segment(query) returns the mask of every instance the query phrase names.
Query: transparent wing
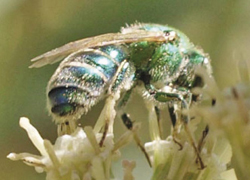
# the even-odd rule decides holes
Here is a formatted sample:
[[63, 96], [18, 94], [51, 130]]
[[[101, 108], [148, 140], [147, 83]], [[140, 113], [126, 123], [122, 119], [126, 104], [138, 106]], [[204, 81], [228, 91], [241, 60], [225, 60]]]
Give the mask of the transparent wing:
[[137, 30], [137, 31], [125, 33], [111, 33], [97, 36], [83, 39], [73, 42], [67, 44], [36, 57], [31, 60], [34, 63], [29, 67], [32, 68], [38, 68], [48, 64], [52, 64], [62, 60], [63, 59], [70, 54], [79, 50], [93, 47], [97, 47], [114, 44], [118, 44], [135, 42], [142, 41], [167, 41], [167, 39], [166, 35], [162, 32], [152, 32], [141, 30]]

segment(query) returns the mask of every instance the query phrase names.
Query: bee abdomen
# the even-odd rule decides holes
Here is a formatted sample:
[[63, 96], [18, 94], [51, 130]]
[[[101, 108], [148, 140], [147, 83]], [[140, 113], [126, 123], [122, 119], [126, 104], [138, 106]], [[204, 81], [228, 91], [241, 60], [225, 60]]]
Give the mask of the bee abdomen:
[[103, 97], [106, 89], [110, 83], [120, 64], [126, 57], [126, 54], [122, 46], [106, 46], [96, 49], [89, 49], [74, 53], [69, 56], [62, 62], [57, 70], [49, 82], [47, 90], [48, 94], [48, 105], [49, 109], [53, 116], [57, 117], [53, 119], [58, 119], [58, 115], [60, 117], [73, 116], [70, 118], [76, 119], [84, 113], [88, 111], [90, 107], [94, 105], [97, 101]]
[[69, 88], [61, 87], [60, 87], [52, 89], [49, 93], [48, 96], [50, 100], [50, 104], [54, 105], [51, 108], [51, 112], [56, 114], [60, 116], [63, 116], [71, 113], [75, 111], [77, 107], [81, 106], [82, 102], [81, 101], [85, 99], [88, 95], [87, 93], [83, 91], [79, 88], [75, 87], [67, 87]]

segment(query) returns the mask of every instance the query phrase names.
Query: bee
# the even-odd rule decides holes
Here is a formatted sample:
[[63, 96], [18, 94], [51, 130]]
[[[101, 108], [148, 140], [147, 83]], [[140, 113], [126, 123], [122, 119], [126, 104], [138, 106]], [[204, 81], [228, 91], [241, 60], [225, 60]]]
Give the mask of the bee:
[[[47, 104], [49, 112], [52, 116], [55, 122], [59, 124], [63, 133], [71, 132], [74, 127], [74, 122], [91, 109], [100, 100], [106, 98], [105, 106], [107, 107], [104, 113], [107, 121], [114, 119], [114, 113], [110, 112], [117, 105], [119, 109], [125, 107], [134, 89], [138, 88], [142, 89], [141, 94], [145, 100], [151, 103], [156, 108], [149, 108], [150, 111], [154, 111], [159, 114], [154, 110], [163, 105], [168, 105], [173, 125], [175, 127], [177, 123], [175, 111], [176, 106], [182, 109], [187, 108], [191, 102], [198, 100], [200, 95], [192, 95], [191, 89], [198, 86], [202, 87], [204, 85], [201, 78], [195, 74], [195, 69], [199, 66], [204, 67], [211, 75], [211, 69], [209, 56], [200, 48], [191, 43], [186, 35], [173, 27], [155, 24], [148, 24], [138, 23], [133, 25], [122, 28], [120, 33], [111, 33], [83, 39], [65, 45], [32, 59], [33, 64], [29, 67], [36, 68], [49, 64], [52, 64], [62, 60], [62, 61], [48, 83], [47, 90]], [[69, 128], [63, 129], [61, 124], [67, 124]], [[182, 120], [187, 125], [188, 116]], [[117, 103], [118, 99], [121, 102]]]

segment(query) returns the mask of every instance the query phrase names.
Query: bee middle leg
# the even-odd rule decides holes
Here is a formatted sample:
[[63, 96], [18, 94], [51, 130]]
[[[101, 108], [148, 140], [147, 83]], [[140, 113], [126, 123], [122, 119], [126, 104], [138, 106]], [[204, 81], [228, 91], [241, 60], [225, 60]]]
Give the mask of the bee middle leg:
[[147, 160], [150, 167], [152, 167], [152, 164], [150, 160], [149, 156], [146, 151], [143, 145], [142, 144], [140, 139], [138, 135], [134, 129], [134, 121], [132, 121], [128, 114], [124, 112], [124, 108], [125, 108], [129, 100], [132, 93], [134, 87], [131, 88], [131, 89], [127, 91], [121, 99], [117, 106], [118, 111], [120, 116], [122, 120], [124, 125], [125, 125], [127, 129], [133, 132], [134, 139], [137, 145], [141, 150], [145, 156]]
[[163, 132], [161, 118], [161, 110], [157, 107], [159, 106], [155, 106], [155, 111], [157, 119], [159, 131], [159, 135], [162, 140], [163, 137]]
[[146, 151], [146, 150], [142, 144], [140, 138], [139, 138], [137, 133], [135, 132], [137, 131], [134, 131], [133, 121], [130, 118], [128, 114], [124, 113], [121, 117], [124, 124], [127, 128], [129, 130], [133, 132], [134, 139], [137, 145], [141, 150], [145, 156], [147, 160], [150, 167], [152, 167], [152, 162], [151, 164], [150, 158], [147, 152]]

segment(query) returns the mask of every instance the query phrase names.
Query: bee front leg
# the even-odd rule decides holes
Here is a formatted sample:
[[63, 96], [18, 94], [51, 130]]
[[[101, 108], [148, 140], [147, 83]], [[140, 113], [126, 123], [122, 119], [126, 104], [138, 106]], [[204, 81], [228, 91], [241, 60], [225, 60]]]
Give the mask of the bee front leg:
[[[177, 137], [178, 134], [180, 130], [182, 123], [180, 120], [180, 114], [176, 113], [178, 112], [178, 108], [177, 104], [168, 104], [168, 109], [170, 117], [172, 124], [172, 134], [173, 140], [176, 144], [180, 146], [180, 151], [183, 147], [182, 145], [179, 141]], [[169, 103], [173, 101], [179, 101], [179, 93], [174, 93], [170, 91], [171, 92], [164, 92], [156, 91], [154, 95], [155, 100], [156, 100], [159, 102], [165, 103]]]
[[[181, 118], [183, 122], [184, 128], [187, 135], [187, 137], [193, 148], [195, 152], [197, 157], [197, 161], [198, 161], [200, 165], [200, 169], [204, 169], [205, 167], [205, 166], [200, 155], [200, 153], [199, 149], [196, 144], [195, 139], [193, 136], [193, 135], [189, 128], [189, 123], [190, 119], [188, 115], [182, 115]], [[181, 109], [188, 109], [188, 105], [186, 101], [185, 101], [183, 97], [180, 96], [181, 104]]]
[[[204, 170], [205, 166], [200, 156], [200, 152], [196, 144], [195, 139], [189, 128], [189, 123], [190, 119], [188, 115], [179, 115], [178, 112], [178, 107], [180, 106], [181, 109], [188, 109], [189, 107], [188, 103], [186, 101], [183, 97], [181, 93], [182, 92], [156, 92], [154, 96], [155, 99], [160, 102], [169, 102], [173, 101], [176, 102], [180, 102], [180, 105], [178, 106], [174, 106], [175, 109], [170, 109], [170, 117], [172, 114], [172, 117], [171, 119], [174, 127], [175, 130], [174, 131], [178, 129], [175, 129], [175, 128], [179, 128], [181, 124], [183, 124], [185, 132], [186, 132], [187, 136], [188, 139], [194, 149], [197, 156], [197, 159], [200, 165], [200, 168]], [[174, 117], [173, 115], [174, 113], [176, 118], [173, 118]], [[178, 122], [179, 116], [181, 121], [179, 121]], [[179, 122], [182, 123], [178, 125]]]

